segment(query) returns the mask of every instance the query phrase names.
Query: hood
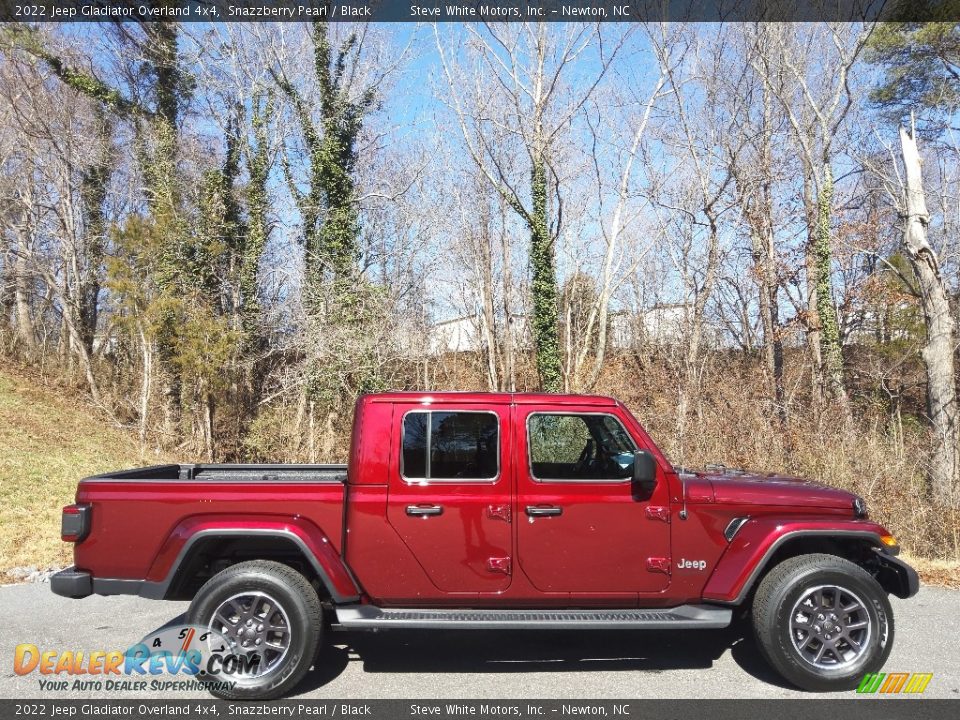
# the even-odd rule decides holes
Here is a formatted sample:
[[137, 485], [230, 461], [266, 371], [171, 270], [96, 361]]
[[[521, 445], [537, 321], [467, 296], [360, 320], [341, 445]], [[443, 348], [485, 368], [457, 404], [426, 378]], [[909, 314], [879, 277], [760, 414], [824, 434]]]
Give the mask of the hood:
[[693, 503], [707, 503], [774, 506], [802, 508], [823, 508], [853, 510], [853, 503], [857, 496], [851, 492], [823, 485], [807, 479], [773, 473], [754, 472], [717, 466], [709, 466], [704, 469], [677, 468], [677, 472], [686, 487], [687, 501]]

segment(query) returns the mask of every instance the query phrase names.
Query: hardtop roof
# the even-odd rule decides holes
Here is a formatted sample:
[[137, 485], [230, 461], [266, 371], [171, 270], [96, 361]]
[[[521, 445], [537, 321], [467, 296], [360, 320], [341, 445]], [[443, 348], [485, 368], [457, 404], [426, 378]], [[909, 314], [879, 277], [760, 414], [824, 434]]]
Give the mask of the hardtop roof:
[[361, 397], [361, 401], [377, 403], [417, 403], [434, 405], [453, 404], [538, 404], [612, 406], [617, 404], [616, 400], [608, 396], [590, 395], [538, 393], [483, 392], [459, 391], [393, 391], [388, 392], [368, 394]]

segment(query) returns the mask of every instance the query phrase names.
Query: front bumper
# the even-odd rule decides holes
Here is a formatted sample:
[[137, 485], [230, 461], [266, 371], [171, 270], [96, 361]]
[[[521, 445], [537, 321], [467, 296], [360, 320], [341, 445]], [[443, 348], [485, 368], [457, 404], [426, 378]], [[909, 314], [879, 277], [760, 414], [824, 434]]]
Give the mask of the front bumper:
[[910, 565], [896, 557], [878, 548], [876, 552], [879, 568], [877, 579], [884, 588], [896, 596], [903, 599], [911, 597], [917, 594], [919, 590], [919, 578], [917, 573]]
[[91, 573], [83, 571], [78, 571], [72, 566], [53, 575], [50, 581], [52, 593], [68, 598], [79, 599], [93, 594], [93, 586]]

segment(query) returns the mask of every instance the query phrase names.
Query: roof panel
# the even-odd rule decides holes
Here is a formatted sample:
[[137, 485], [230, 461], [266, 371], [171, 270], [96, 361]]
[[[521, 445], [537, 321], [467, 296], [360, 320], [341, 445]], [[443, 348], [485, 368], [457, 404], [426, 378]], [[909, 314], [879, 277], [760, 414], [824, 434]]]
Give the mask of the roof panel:
[[615, 399], [605, 396], [564, 394], [451, 391], [396, 391], [382, 393], [370, 394], [362, 397], [364, 402], [384, 402], [419, 403], [435, 405], [450, 404], [534, 404], [612, 406], [616, 404]]

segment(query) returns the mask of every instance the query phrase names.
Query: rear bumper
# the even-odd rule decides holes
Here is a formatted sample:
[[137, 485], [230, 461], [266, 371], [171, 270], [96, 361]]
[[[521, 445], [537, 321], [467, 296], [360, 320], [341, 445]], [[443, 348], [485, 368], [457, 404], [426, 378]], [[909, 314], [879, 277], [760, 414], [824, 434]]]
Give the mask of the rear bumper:
[[79, 599], [91, 595], [93, 591], [92, 577], [89, 572], [78, 571], [73, 567], [69, 567], [53, 575], [50, 580], [51, 588], [54, 594], [74, 599]]
[[124, 579], [94, 578], [88, 571], [78, 571], [73, 567], [69, 567], [51, 576], [51, 589], [54, 594], [74, 599], [79, 599], [94, 594], [105, 596], [114, 595], [136, 595], [150, 599], [164, 599], [166, 592], [166, 584], [132, 579]]

